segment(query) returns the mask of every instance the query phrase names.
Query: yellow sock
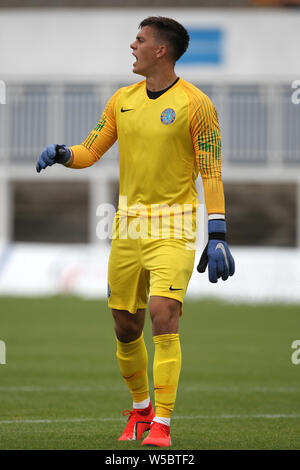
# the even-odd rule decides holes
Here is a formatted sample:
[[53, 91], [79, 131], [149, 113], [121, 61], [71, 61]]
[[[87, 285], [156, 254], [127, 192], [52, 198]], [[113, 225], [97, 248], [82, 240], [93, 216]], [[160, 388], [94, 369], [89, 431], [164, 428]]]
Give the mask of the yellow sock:
[[155, 345], [155, 349], [153, 369], [156, 411], [155, 415], [160, 417], [169, 418], [174, 408], [175, 401], [181, 366], [181, 349], [180, 345], [179, 334], [167, 334], [163, 335], [158, 335], [153, 337]]
[[117, 357], [122, 375], [132, 395], [133, 401], [137, 403], [146, 400], [149, 396], [149, 390], [147, 370], [148, 362], [148, 357], [146, 347], [144, 342], [143, 333], [138, 339], [128, 343], [120, 342], [117, 338]]

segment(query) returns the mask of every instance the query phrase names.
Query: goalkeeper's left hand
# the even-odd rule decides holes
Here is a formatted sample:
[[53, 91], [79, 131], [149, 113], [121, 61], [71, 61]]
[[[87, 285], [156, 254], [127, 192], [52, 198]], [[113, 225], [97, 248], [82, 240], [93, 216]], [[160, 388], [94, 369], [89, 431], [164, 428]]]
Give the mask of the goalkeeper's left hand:
[[226, 222], [222, 219], [214, 219], [208, 221], [209, 240], [201, 256], [199, 263], [197, 267], [197, 272], [204, 273], [208, 264], [208, 273], [210, 282], [216, 283], [221, 276], [222, 280], [227, 280], [229, 276], [233, 275], [235, 271], [235, 263], [225, 239], [226, 229]]

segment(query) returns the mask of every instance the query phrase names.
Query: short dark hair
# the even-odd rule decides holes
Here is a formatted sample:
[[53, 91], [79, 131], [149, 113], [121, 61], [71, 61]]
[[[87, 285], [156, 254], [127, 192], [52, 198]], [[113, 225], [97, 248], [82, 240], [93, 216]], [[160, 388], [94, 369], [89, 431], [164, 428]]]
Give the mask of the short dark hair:
[[139, 26], [140, 29], [146, 26], [150, 26], [154, 28], [158, 34], [158, 36], [161, 40], [165, 41], [170, 50], [170, 58], [175, 62], [184, 54], [188, 47], [190, 38], [188, 33], [186, 29], [179, 23], [173, 19], [160, 16], [156, 17], [152, 16], [153, 17], [148, 17], [141, 22]]

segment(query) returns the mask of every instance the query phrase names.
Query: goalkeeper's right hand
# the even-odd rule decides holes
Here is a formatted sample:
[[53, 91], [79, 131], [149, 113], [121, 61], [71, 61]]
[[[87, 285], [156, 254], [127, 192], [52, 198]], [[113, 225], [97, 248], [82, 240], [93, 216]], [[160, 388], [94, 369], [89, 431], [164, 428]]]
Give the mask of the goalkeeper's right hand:
[[47, 166], [51, 166], [56, 163], [60, 163], [63, 164], [68, 162], [71, 156], [71, 150], [64, 145], [51, 144], [45, 148], [39, 157], [38, 161], [36, 165], [36, 171], [39, 173], [43, 168], [44, 170]]

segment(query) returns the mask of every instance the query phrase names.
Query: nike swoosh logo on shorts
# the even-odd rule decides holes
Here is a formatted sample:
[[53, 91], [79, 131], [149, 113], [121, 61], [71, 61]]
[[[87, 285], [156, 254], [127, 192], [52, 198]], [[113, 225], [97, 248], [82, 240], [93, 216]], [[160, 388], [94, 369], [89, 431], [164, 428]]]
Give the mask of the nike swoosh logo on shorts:
[[122, 114], [124, 112], [130, 111], [135, 109], [131, 108], [133, 109], [124, 109], [122, 106], [121, 110]]
[[170, 291], [174, 291], [183, 290], [182, 288], [174, 288], [173, 289], [172, 284], [169, 288]]
[[226, 252], [224, 245], [222, 243], [218, 243], [216, 246], [215, 251], [218, 249], [221, 249], [222, 253], [223, 253], [226, 264], [228, 269], [229, 269], [229, 265]]

